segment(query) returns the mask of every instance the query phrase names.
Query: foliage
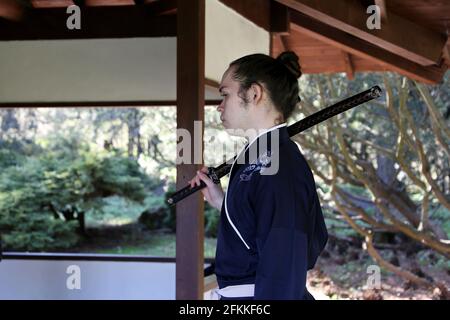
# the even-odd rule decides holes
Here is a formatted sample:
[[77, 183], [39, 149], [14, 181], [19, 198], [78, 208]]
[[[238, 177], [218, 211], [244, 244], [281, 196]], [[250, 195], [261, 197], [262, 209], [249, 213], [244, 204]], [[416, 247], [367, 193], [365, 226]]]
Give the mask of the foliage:
[[5, 249], [24, 250], [45, 250], [67, 248], [76, 244], [79, 237], [77, 230], [77, 223], [64, 214], [68, 211], [79, 213], [92, 209], [93, 203], [100, 212], [111, 205], [107, 201], [108, 197], [115, 195], [131, 201], [143, 202], [147, 193], [156, 183], [144, 174], [135, 160], [118, 154], [102, 154], [90, 152], [87, 148], [70, 145], [67, 140], [59, 140], [59, 144], [52, 146], [47, 152], [37, 156], [25, 157], [20, 154], [7, 149], [0, 149], [0, 154], [4, 155], [0, 164], [3, 169], [0, 174], [0, 229], [4, 243]]
[[[350, 82], [342, 75], [309, 75], [302, 85], [302, 102], [295, 117], [309, 115], [328, 105], [377, 84], [383, 87], [383, 97], [352, 109], [311, 129], [307, 133], [295, 136], [319, 182], [330, 187], [321, 189], [322, 204], [332, 212], [335, 220], [345, 220], [364, 241], [369, 253], [375, 261], [385, 268], [398, 274], [416, 284], [430, 285], [428, 279], [418, 277], [410, 271], [398, 268], [384, 259], [376, 250], [377, 240], [374, 235], [380, 232], [396, 233], [416, 241], [416, 245], [424, 245], [448, 258], [450, 251], [446, 221], [450, 221], [450, 182], [449, 178], [450, 150], [450, 130], [448, 124], [450, 109], [450, 75], [448, 71], [442, 84], [437, 86], [426, 86], [395, 74], [387, 73], [358, 74], [357, 79]], [[447, 209], [440, 213], [443, 217], [434, 213], [441, 208]]]
[[218, 225], [220, 218], [220, 212], [215, 208], [211, 206], [207, 203], [205, 203], [205, 208], [204, 212], [205, 224], [204, 229], [205, 227], [205, 234], [207, 237], [211, 237], [216, 238], [217, 236]]
[[[164, 229], [168, 229], [172, 232], [176, 231], [176, 206], [169, 206], [166, 201], [171, 194], [175, 191], [174, 185], [170, 184], [163, 197], [153, 196], [148, 200], [147, 205], [148, 209], [141, 214], [139, 221], [145, 225], [149, 230]], [[217, 237], [217, 230], [220, 214], [217, 209], [214, 208], [205, 202], [204, 213], [204, 232], [207, 237]]]
[[[120, 245], [112, 245], [107, 242], [107, 239], [99, 238], [97, 242], [97, 248], [91, 250], [96, 253], [115, 254], [120, 254], [143, 255], [163, 257], [175, 257], [176, 253], [176, 238], [175, 234], [157, 233], [153, 233], [134, 243], [131, 243], [125, 239], [119, 239]], [[214, 258], [216, 246], [216, 238], [205, 238], [204, 247], [204, 258]]]

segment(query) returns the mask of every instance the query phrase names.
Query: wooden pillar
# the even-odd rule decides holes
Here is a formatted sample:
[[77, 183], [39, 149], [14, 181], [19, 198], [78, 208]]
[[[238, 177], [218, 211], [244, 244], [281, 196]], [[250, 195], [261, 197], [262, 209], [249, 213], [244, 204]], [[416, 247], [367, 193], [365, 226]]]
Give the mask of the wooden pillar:
[[[203, 134], [204, 112], [204, 71], [205, 49], [205, 0], [178, 0], [177, 5], [177, 128], [188, 130], [191, 134], [191, 164], [177, 164], [177, 189], [184, 187], [189, 179], [193, 177], [201, 165], [194, 164], [194, 159], [200, 159], [203, 163]], [[176, 217], [176, 299], [203, 299], [203, 276], [204, 254], [203, 248], [204, 232], [204, 204], [202, 192], [198, 192], [177, 204]], [[202, 121], [200, 137], [194, 135], [194, 121]], [[201, 139], [199, 151], [194, 149], [194, 139]]]

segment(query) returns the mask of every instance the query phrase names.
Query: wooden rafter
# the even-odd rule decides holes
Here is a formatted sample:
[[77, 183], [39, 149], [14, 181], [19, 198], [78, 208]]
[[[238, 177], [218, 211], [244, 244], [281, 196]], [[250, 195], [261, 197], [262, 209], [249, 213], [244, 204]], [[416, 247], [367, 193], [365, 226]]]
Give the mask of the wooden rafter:
[[18, 23], [0, 20], [0, 40], [29, 40], [52, 39], [78, 39], [111, 38], [150, 37], [172, 37], [176, 36], [176, 16], [156, 16], [137, 6], [131, 6], [91, 7], [84, 7], [82, 11], [82, 21], [80, 30], [69, 30], [66, 25], [66, 21], [69, 15], [66, 12], [66, 8], [47, 8], [30, 10], [25, 18]]
[[18, 21], [22, 19], [24, 11], [24, 7], [18, 2], [14, 0], [0, 0], [0, 19], [3, 18], [11, 20]]
[[369, 17], [363, 5], [357, 1], [349, 0], [332, 1], [326, 0], [276, 0], [298, 12], [327, 24], [338, 31], [342, 31], [355, 36], [365, 41], [382, 48], [392, 53], [403, 57], [418, 64], [425, 66], [438, 64], [446, 40], [445, 36], [414, 23], [398, 15], [391, 13], [389, 15], [389, 20], [382, 24], [380, 29], [371, 30], [367, 28], [366, 22]]
[[384, 0], [374, 0], [375, 4], [376, 5], [380, 8], [380, 12], [381, 18], [383, 22], [387, 22], [387, 12], [386, 1]]
[[[246, 1], [238, 0], [218, 0], [225, 5], [234, 10], [241, 15], [267, 31], [270, 31], [270, 24], [271, 26], [270, 17], [270, 0], [244, 0]], [[254, 9], [257, 8], [257, 10]]]
[[177, 9], [177, 1], [175, 0], [163, 0], [153, 1], [149, 2], [144, 0], [144, 2], [143, 2], [146, 6], [147, 10], [151, 12], [152, 14], [156, 15], [175, 14]]
[[30, 0], [30, 3], [33, 8], [42, 8], [67, 7], [74, 4], [72, 0]]
[[84, 1], [86, 6], [121, 6], [132, 5], [134, 4], [134, 0], [82, 0]]
[[284, 46], [281, 40], [281, 36], [280, 35], [275, 33], [271, 33], [270, 40], [270, 54], [272, 57], [276, 57], [276, 55], [278, 52], [279, 51], [285, 51]]
[[413, 79], [417, 79], [426, 83], [437, 83], [442, 80], [443, 75], [448, 67], [444, 65], [425, 67], [411, 61], [400, 56], [378, 47], [370, 43], [311, 18], [308, 16], [295, 11], [291, 11], [291, 28], [305, 34], [355, 55], [365, 58], [387, 67], [386, 69], [393, 70], [406, 75]]
[[280, 39], [282, 45], [283, 51], [288, 51], [292, 50], [291, 46], [289, 45], [288, 36], [283, 35], [279, 35]]
[[344, 51], [342, 51], [343, 58], [346, 71], [347, 78], [350, 80], [353, 80], [354, 76], [354, 72], [355, 72], [351, 56], [350, 54]]
[[277, 2], [273, 1], [270, 4], [270, 30], [272, 33], [276, 33], [280, 35], [289, 35], [290, 31], [289, 9], [285, 6]]
[[84, 7], [86, 4], [87, 0], [72, 0], [74, 4], [80, 7], [80, 8], [84, 8]]
[[119, 6], [134, 5], [136, 1], [132, 0], [29, 0], [31, 4], [34, 8], [50, 8], [63, 7], [67, 7], [74, 4], [86, 6]]
[[228, 7], [232, 9], [250, 21], [269, 32], [278, 33], [285, 35], [288, 35], [290, 31], [289, 14], [289, 8], [275, 1], [271, 0], [218, 0]]
[[219, 82], [218, 82], [215, 80], [213, 80], [209, 78], [205, 78], [205, 86], [210, 86], [208, 87], [214, 88], [218, 90], [220, 86]]
[[449, 67], [450, 65], [450, 35], [447, 40], [447, 43], [443, 50], [443, 58], [445, 62]]
[[277, 56], [281, 53], [285, 51], [292, 51], [291, 45], [289, 43], [289, 36], [276, 33], [271, 33], [270, 44], [270, 54], [273, 58]]
[[[75, 107], [84, 107], [88, 108], [93, 107], [163, 107], [161, 106], [173, 107], [177, 105], [177, 100], [134, 100], [132, 101], [82, 101], [60, 102], [0, 102], [0, 109], [5, 108], [46, 108], [50, 107], [54, 108]], [[220, 104], [221, 100], [209, 100], [205, 100], [205, 106], [215, 106]], [[209, 85], [205, 83], [206, 87]]]

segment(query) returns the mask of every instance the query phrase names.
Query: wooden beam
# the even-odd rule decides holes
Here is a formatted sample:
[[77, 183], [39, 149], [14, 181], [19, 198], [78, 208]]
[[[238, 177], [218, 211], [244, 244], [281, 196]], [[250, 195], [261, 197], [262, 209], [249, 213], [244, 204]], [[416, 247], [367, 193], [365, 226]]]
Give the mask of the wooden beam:
[[79, 6], [79, 7], [84, 9], [84, 6], [87, 4], [85, 3], [89, 0], [72, 0], [75, 5]]
[[445, 65], [425, 67], [411, 61], [401, 56], [392, 53], [344, 32], [296, 11], [291, 11], [291, 28], [312, 37], [348, 52], [376, 62], [385, 66], [391, 70], [396, 71], [409, 77], [426, 83], [433, 84], [440, 82], [447, 68]]
[[133, 0], [84, 0], [86, 6], [122, 6], [131, 5], [135, 4], [135, 1]]
[[[160, 107], [164, 106], [173, 107], [177, 106], [177, 101], [173, 100], [160, 100], [162, 101], [154, 100], [137, 100], [135, 101], [89, 101], [55, 102], [0, 102], [0, 109], [3, 108], [54, 108], [81, 107], [85, 108], [96, 107]], [[209, 100], [205, 100], [205, 106], [215, 106], [220, 104], [222, 100], [211, 100], [207, 99]]]
[[278, 36], [277, 37], [277, 41], [278, 39], [277, 43], [279, 44], [281, 51], [282, 52], [287, 51], [286, 41], [282, 38], [284, 37], [280, 35]]
[[270, 33], [269, 44], [269, 55], [272, 57], [274, 57], [275, 53], [275, 49], [276, 45], [275, 42], [277, 38], [277, 36], [278, 35]]
[[50, 8], [29, 10], [24, 19], [20, 22], [13, 22], [0, 19], [0, 41], [9, 40], [79, 39], [108, 38], [155, 37], [172, 37], [176, 36], [176, 16], [160, 16], [156, 17], [137, 6], [131, 6], [91, 7], [84, 7], [81, 13], [81, 30], [69, 30], [66, 26], [66, 21], [69, 16], [66, 12], [66, 8]]
[[[202, 164], [195, 164], [199, 158], [203, 163], [203, 126], [199, 137], [194, 136], [194, 121], [204, 121], [204, 107], [205, 29], [205, 0], [178, 0], [177, 9], [177, 128], [189, 130], [192, 138], [190, 164], [177, 164], [177, 178], [176, 185], [178, 190], [186, 186], [189, 179], [193, 177], [200, 168]], [[202, 193], [199, 192], [179, 202], [176, 207], [176, 299], [203, 299], [204, 289], [203, 269], [204, 261], [203, 243], [204, 241], [204, 202]], [[201, 147], [194, 149], [194, 144]]]
[[288, 35], [290, 31], [289, 14], [289, 8], [273, 0], [218, 0], [221, 2], [255, 24], [269, 32], [278, 33], [285, 35]]
[[445, 62], [449, 67], [450, 69], [450, 37], [449, 35], [446, 45], [443, 50], [443, 55], [442, 55]]
[[350, 54], [344, 51], [342, 51], [343, 58], [346, 71], [347, 78], [350, 80], [353, 80], [354, 78], [354, 69], [353, 62], [352, 62]]
[[282, 36], [276, 33], [271, 33], [270, 42], [270, 56], [271, 56], [275, 58], [282, 52], [287, 50], [286, 49], [284, 45], [284, 43], [281, 39]]
[[280, 35], [280, 39], [282, 44], [282, 47], [283, 51], [291, 51], [292, 49], [288, 41], [288, 36]]
[[289, 8], [275, 1], [270, 1], [270, 30], [272, 33], [276, 33], [280, 35], [289, 35], [290, 31]]
[[375, 5], [377, 5], [380, 9], [381, 20], [386, 23], [388, 18], [387, 15], [387, 9], [385, 0], [375, 0]]
[[20, 3], [15, 0], [0, 0], [0, 18], [3, 18], [11, 20], [18, 21], [22, 19], [24, 11], [24, 7]]
[[241, 15], [267, 31], [270, 31], [271, 26], [270, 13], [270, 0], [244, 0], [246, 1], [238, 0], [218, 0]]
[[388, 51], [424, 66], [438, 64], [446, 38], [445, 36], [407, 20], [400, 16], [390, 13], [389, 17], [389, 21], [381, 24], [381, 29], [376, 29], [372, 30], [368, 29], [366, 23], [369, 16], [366, 12], [366, 8], [357, 1], [349, 0], [332, 1], [326, 0], [275, 0], [297, 11], [331, 26], [335, 29], [348, 33], [384, 49]]
[[59, 7], [63, 7], [67, 8], [69, 6], [74, 4], [72, 0], [30, 0], [30, 3], [32, 7], [37, 8], [42, 8]]
[[215, 80], [209, 79], [211, 78], [205, 78], [205, 86], [208, 86], [214, 88], [218, 90], [220, 86], [220, 83]]
[[144, 0], [144, 3], [149, 11], [155, 15], [175, 14], [177, 10], [177, 0], [163, 0], [153, 1], [149, 2], [148, 0]]

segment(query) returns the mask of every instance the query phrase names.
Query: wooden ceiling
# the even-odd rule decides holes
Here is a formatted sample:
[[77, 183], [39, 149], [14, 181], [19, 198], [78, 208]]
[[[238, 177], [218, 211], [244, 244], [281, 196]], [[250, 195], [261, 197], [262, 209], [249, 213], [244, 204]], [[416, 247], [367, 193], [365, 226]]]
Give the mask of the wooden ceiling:
[[[271, 54], [275, 56], [285, 50], [293, 50], [299, 55], [304, 73], [325, 73], [346, 72], [349, 78], [353, 78], [355, 72], [376, 71], [395, 71], [425, 83], [439, 83], [450, 64], [450, 43], [448, 36], [450, 29], [450, 0], [261, 0], [219, 0], [224, 4], [271, 33], [272, 43]], [[143, 37], [176, 36], [176, 0], [0, 0], [0, 40]], [[57, 29], [57, 25], [65, 25], [64, 20], [68, 17], [64, 9], [73, 4], [82, 6], [84, 30], [68, 32], [67, 28]], [[369, 15], [365, 11], [368, 5], [376, 4], [380, 6], [382, 19], [381, 30], [368, 30], [365, 23]], [[20, 15], [18, 9], [22, 9], [24, 14]]]
[[[346, 72], [349, 78], [353, 78], [355, 72], [376, 71], [394, 71], [426, 83], [439, 83], [450, 65], [448, 33], [450, 29], [450, 0], [376, 0], [372, 1], [356, 0], [340, 0], [339, 2], [326, 0], [276, 0], [290, 8], [290, 29], [288, 34], [273, 35], [273, 56], [284, 50], [293, 50], [299, 54], [305, 73]], [[381, 30], [369, 31], [364, 23], [369, 15], [365, 11], [366, 6], [377, 3], [383, 9], [382, 14]]]

